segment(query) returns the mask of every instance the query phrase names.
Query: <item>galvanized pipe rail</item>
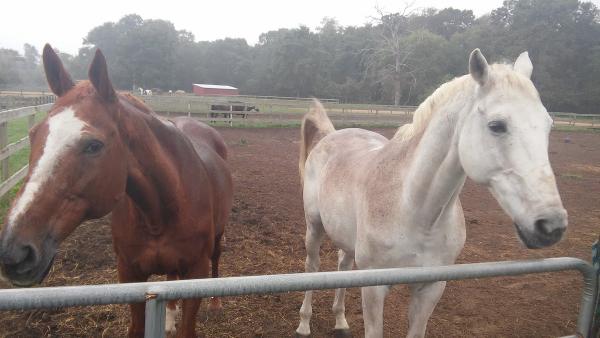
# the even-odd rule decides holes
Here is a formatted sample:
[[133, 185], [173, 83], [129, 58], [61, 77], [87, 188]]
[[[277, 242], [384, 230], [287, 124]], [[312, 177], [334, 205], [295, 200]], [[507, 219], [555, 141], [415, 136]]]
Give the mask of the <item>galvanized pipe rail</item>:
[[583, 276], [584, 282], [580, 310], [577, 325], [577, 334], [585, 338], [589, 337], [593, 318], [595, 299], [595, 292], [598, 281], [596, 271], [592, 265], [580, 259], [567, 257], [547, 259], [464, 264], [431, 267], [382, 269], [288, 274], [173, 281], [99, 285], [0, 290], [0, 310], [17, 310], [126, 303], [146, 302], [146, 337], [164, 337], [165, 313], [166, 301], [184, 298], [203, 298], [217, 296], [233, 296], [267, 294], [297, 291], [383, 285], [405, 284], [519, 275], [570, 270], [578, 270]]

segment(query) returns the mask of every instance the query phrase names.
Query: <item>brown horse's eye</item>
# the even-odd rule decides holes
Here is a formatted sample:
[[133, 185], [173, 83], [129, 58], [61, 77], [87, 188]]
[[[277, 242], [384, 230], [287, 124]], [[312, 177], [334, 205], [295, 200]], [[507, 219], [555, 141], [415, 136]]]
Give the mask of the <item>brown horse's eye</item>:
[[85, 154], [89, 154], [91, 155], [96, 154], [102, 149], [104, 145], [101, 141], [95, 140], [90, 140], [86, 145], [83, 151]]
[[506, 133], [507, 131], [507, 126], [505, 121], [495, 120], [497, 121], [492, 121], [488, 123], [488, 126], [490, 130], [494, 133], [499, 134]]

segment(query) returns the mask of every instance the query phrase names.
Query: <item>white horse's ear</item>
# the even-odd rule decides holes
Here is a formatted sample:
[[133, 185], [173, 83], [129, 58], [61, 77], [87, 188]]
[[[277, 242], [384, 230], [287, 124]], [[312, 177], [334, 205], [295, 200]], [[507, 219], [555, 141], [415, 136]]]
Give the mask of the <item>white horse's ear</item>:
[[533, 66], [527, 51], [525, 51], [519, 55], [514, 64], [513, 68], [515, 71], [520, 73], [528, 78], [530, 78], [533, 70]]
[[489, 66], [486, 59], [478, 48], [471, 52], [469, 60], [469, 71], [471, 75], [479, 84], [483, 86], [487, 82], [489, 75]]

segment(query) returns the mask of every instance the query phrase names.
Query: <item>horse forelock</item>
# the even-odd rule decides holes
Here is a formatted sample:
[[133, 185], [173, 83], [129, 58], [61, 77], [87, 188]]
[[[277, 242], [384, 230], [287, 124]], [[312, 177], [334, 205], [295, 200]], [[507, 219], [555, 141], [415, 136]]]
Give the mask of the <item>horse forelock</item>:
[[[475, 82], [469, 74], [451, 80], [443, 84], [419, 105], [413, 114], [413, 119], [412, 123], [401, 126], [394, 135], [394, 139], [405, 141], [409, 141], [417, 135], [421, 134], [425, 129], [433, 117], [435, 112], [451, 98], [459, 92], [475, 86]], [[539, 99], [539, 93], [533, 84], [530, 79], [514, 71], [511, 65], [503, 64], [494, 64], [490, 66], [490, 81], [485, 87], [491, 90], [517, 91], [535, 99]]]

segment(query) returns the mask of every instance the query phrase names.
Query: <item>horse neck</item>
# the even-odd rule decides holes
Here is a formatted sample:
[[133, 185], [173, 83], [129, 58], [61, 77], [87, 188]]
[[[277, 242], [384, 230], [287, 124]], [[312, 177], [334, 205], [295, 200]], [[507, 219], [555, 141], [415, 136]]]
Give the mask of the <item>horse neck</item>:
[[183, 186], [177, 169], [180, 165], [176, 162], [179, 157], [177, 153], [188, 146], [175, 129], [166, 125], [151, 114], [144, 113], [126, 106], [123, 108], [130, 108], [127, 113], [122, 115], [121, 131], [125, 136], [125, 143], [128, 148], [128, 173], [126, 189], [126, 193], [151, 233], [160, 233], [163, 226], [169, 223], [177, 222], [179, 215], [179, 201], [182, 197]]
[[420, 226], [433, 225], [446, 206], [456, 200], [465, 181], [466, 175], [460, 163], [458, 152], [458, 139], [465, 115], [472, 109], [475, 93], [475, 87], [468, 84], [465, 88], [446, 98], [443, 103], [436, 104], [433, 108], [431, 119], [423, 130], [408, 140], [391, 139], [390, 145], [393, 150], [391, 158], [396, 164], [398, 172], [393, 175], [394, 179], [402, 180], [402, 196], [401, 201], [403, 210], [411, 210]]

